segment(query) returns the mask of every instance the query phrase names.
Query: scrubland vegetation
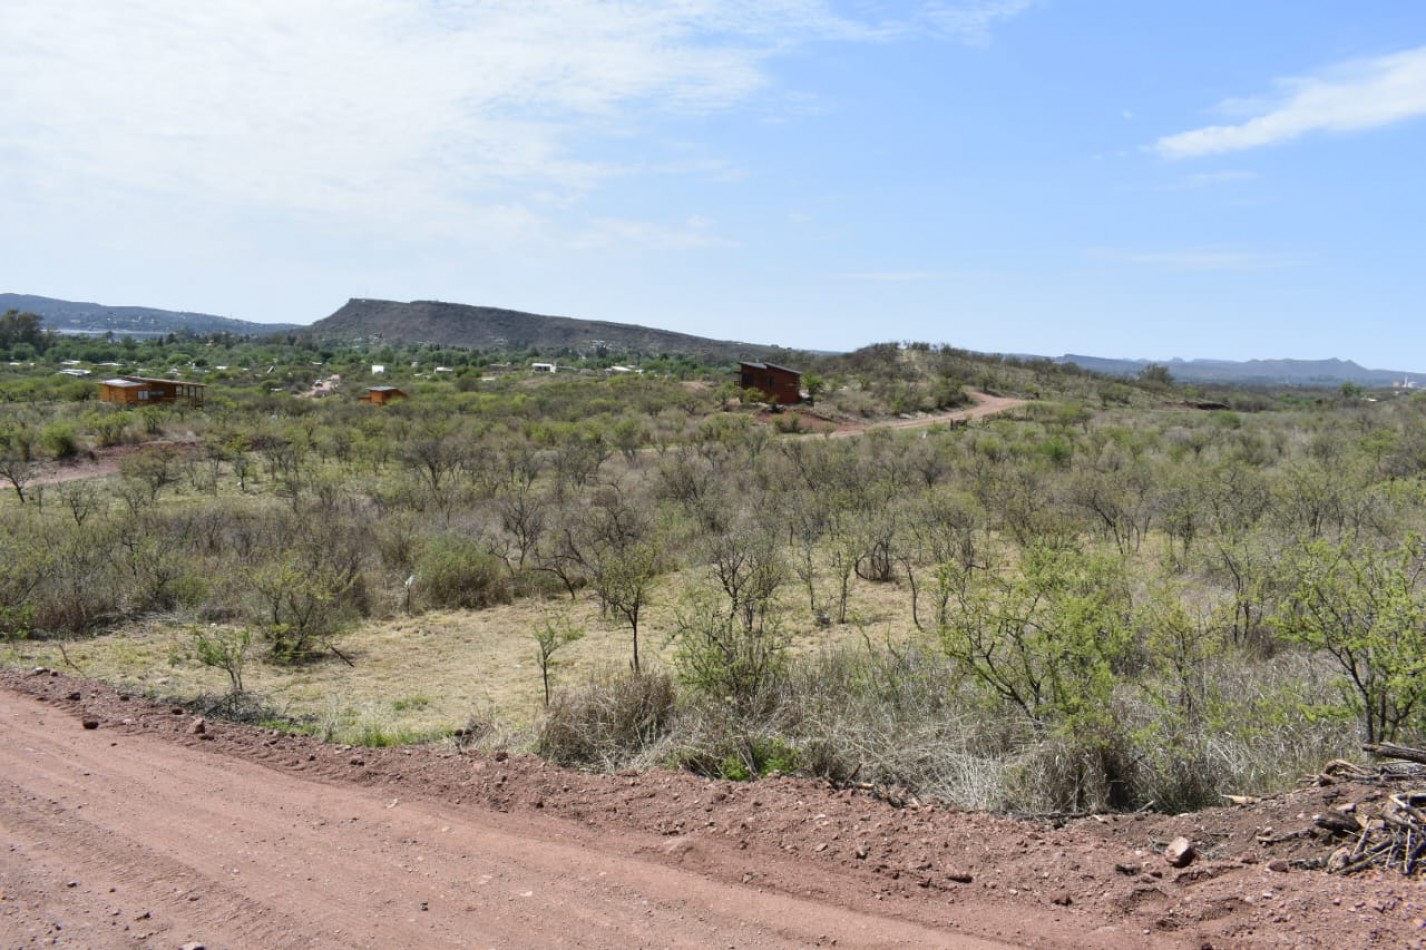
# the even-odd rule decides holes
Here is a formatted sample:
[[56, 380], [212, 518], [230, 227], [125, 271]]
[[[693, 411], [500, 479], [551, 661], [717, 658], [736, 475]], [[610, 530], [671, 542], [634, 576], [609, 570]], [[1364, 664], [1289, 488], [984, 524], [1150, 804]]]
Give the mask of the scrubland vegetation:
[[[405, 347], [325, 349], [308, 341], [168, 340], [151, 342], [14, 338], [0, 382], [0, 531], [6, 539], [0, 573], [0, 663], [66, 662], [169, 695], [200, 682], [227, 693], [231, 706], [349, 742], [383, 743], [446, 735], [458, 746], [514, 744], [569, 765], [608, 769], [663, 764], [741, 779], [776, 770], [895, 785], [971, 807], [1019, 810], [1185, 809], [1283, 785], [1367, 740], [1421, 738], [1426, 720], [1426, 490], [1426, 401], [1344, 392], [1185, 392], [1159, 371], [1136, 383], [920, 345], [871, 347], [842, 357], [802, 358], [824, 419], [867, 422], [964, 405], [971, 388], [1029, 397], [1026, 408], [970, 424], [824, 438], [800, 409], [769, 417], [739, 399], [729, 369], [664, 358], [639, 360], [643, 374], [608, 375], [615, 358], [570, 359], [576, 372], [537, 378], [522, 370], [531, 356]], [[179, 373], [210, 384], [206, 408], [101, 406], [95, 381], [53, 375], [60, 359], [124, 364], [111, 372]], [[528, 660], [522, 671], [482, 666], [451, 646], [463, 618], [507, 625], [482, 635]], [[108, 450], [120, 460], [110, 477], [52, 481], [54, 463]], [[406, 670], [385, 693], [352, 696], [323, 679], [376, 668]], [[412, 398], [384, 408], [354, 401], [371, 381], [400, 384]], [[485, 683], [454, 716], [433, 686], [460, 680]], [[495, 680], [519, 676], [525, 699], [501, 705]], [[345, 378], [334, 396], [300, 396], [334, 371]], [[138, 644], [160, 630], [163, 662]]]

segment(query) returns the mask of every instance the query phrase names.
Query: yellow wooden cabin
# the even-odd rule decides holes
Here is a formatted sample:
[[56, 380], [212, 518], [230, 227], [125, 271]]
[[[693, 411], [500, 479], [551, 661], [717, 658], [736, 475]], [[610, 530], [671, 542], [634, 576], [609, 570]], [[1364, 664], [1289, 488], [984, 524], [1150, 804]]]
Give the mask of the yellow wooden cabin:
[[385, 405], [396, 400], [409, 397], [403, 390], [393, 386], [374, 386], [369, 388], [367, 394], [360, 397], [360, 401], [374, 405]]
[[152, 404], [181, 403], [196, 407], [203, 407], [206, 385], [200, 383], [139, 377], [118, 377], [101, 381], [100, 401], [125, 406], [140, 406]]

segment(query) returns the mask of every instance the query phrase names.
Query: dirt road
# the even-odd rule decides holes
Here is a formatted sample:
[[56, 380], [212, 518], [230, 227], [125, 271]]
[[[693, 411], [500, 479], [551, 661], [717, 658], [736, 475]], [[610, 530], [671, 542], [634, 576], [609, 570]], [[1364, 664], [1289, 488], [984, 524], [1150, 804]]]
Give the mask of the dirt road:
[[[1312, 870], [1344, 840], [1320, 831], [1313, 816], [1354, 801], [1366, 810], [1385, 793], [1379, 785], [1318, 781], [1242, 808], [1212, 809], [1178, 816], [1141, 813], [1070, 820], [1016, 820], [785, 777], [750, 783], [715, 781], [681, 772], [591, 774], [562, 770], [527, 755], [460, 755], [450, 746], [361, 750], [234, 724], [206, 723], [199, 733], [190, 712], [56, 674], [0, 669], [0, 947], [362, 947], [904, 947], [1173, 948], [1426, 946], [1426, 887], [1391, 872], [1371, 871], [1347, 878]], [[1189, 867], [1177, 867], [1159, 851], [1182, 834], [1201, 851]]]
[[119, 726], [83, 730], [74, 713], [0, 688], [0, 944], [8, 948], [53, 942], [71, 946], [240, 947], [785, 947], [810, 945], [986, 948], [1005, 945], [964, 937], [939, 928], [718, 880], [670, 864], [665, 840], [594, 833], [560, 819], [536, 820], [412, 799], [402, 792], [303, 778]]
[[970, 395], [975, 404], [968, 408], [882, 423], [843, 425], [830, 434], [833, 438], [853, 437], [877, 429], [903, 430], [929, 427], [934, 425], [968, 421], [999, 413], [1025, 405], [1028, 401], [1024, 399], [991, 395], [983, 392], [971, 391]]

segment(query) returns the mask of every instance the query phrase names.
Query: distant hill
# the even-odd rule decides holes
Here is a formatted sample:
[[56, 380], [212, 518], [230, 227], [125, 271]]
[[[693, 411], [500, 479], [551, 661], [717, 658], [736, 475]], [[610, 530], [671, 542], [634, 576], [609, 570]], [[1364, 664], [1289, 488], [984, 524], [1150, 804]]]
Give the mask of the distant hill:
[[223, 332], [246, 336], [259, 336], [303, 329], [295, 324], [264, 324], [202, 313], [178, 312], [138, 306], [113, 306], [89, 302], [77, 302], [31, 295], [4, 293], [0, 295], [0, 313], [12, 309], [36, 314], [44, 319], [45, 328], [63, 333], [96, 333], [113, 332], [116, 336], [131, 335], [151, 336], [188, 331], [199, 334]]
[[1364, 368], [1354, 362], [1337, 359], [1313, 360], [1297, 360], [1291, 359], [1235, 361], [1205, 359], [1160, 361], [1115, 359], [1068, 354], [1055, 361], [1075, 364], [1085, 369], [1116, 376], [1135, 377], [1152, 362], [1165, 366], [1176, 381], [1192, 383], [1218, 383], [1240, 385], [1298, 386], [1309, 387], [1336, 386], [1349, 381], [1371, 387], [1385, 387], [1407, 380], [1426, 381], [1426, 373]]
[[629, 324], [543, 315], [489, 307], [427, 301], [405, 303], [370, 299], [353, 299], [332, 315], [313, 324], [307, 331], [318, 339], [342, 341], [428, 343], [487, 349], [535, 348], [550, 354], [566, 351], [588, 356], [603, 348], [610, 352], [652, 355], [683, 354], [718, 359], [763, 358], [780, 351], [770, 346], [719, 340]]

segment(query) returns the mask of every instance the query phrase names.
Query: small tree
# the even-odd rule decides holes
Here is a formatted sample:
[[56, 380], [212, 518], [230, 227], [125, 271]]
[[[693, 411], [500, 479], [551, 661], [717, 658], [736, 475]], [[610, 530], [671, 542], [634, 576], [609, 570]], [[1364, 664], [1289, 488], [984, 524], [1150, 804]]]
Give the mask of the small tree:
[[1151, 362], [1143, 367], [1138, 374], [1138, 381], [1147, 387], [1155, 389], [1168, 389], [1173, 385], [1174, 379], [1168, 367], [1162, 364]]
[[1426, 600], [1420, 587], [1426, 565], [1420, 539], [1410, 538], [1396, 549], [1381, 552], [1361, 546], [1312, 541], [1287, 566], [1296, 586], [1274, 624], [1288, 638], [1330, 655], [1346, 677], [1347, 706], [1360, 720], [1367, 743], [1395, 740], [1405, 727], [1421, 724], [1421, 710], [1426, 708]]
[[61, 483], [58, 489], [60, 499], [68, 509], [77, 527], [82, 527], [89, 516], [101, 508], [102, 501], [92, 480], [86, 479], [78, 479]]
[[551, 700], [552, 673], [556, 663], [555, 654], [566, 646], [583, 638], [585, 634], [583, 630], [573, 626], [566, 615], [548, 619], [533, 633], [537, 646], [537, 660], [541, 674], [544, 693], [544, 705], [548, 707]]
[[35, 434], [22, 426], [0, 429], [0, 478], [10, 483], [21, 504], [26, 501], [25, 489], [38, 473], [38, 461], [34, 458], [33, 447]]
[[592, 566], [591, 583], [599, 595], [606, 609], [630, 627], [632, 638], [632, 667], [637, 674], [641, 669], [639, 646], [639, 626], [643, 610], [648, 604], [659, 573], [660, 551], [654, 540], [642, 539], [619, 548], [611, 548], [600, 552]]
[[235, 698], [244, 694], [243, 672], [252, 643], [252, 632], [245, 628], [213, 628], [209, 629], [195, 628], [192, 635], [194, 656], [203, 666], [222, 670], [229, 676], [231, 688], [231, 696]]
[[1129, 597], [1121, 558], [1056, 548], [1033, 547], [1023, 553], [1016, 567], [971, 572], [964, 587], [955, 590], [955, 604], [940, 635], [946, 654], [998, 698], [1020, 711], [1034, 728], [1065, 727], [1072, 733], [1093, 729], [1107, 714], [1118, 667], [1126, 661], [1133, 644]]
[[336, 552], [324, 556], [316, 551], [301, 552], [293, 550], [277, 560], [249, 569], [245, 576], [251, 618], [267, 641], [270, 658], [279, 662], [295, 662], [310, 658], [320, 645], [331, 646], [331, 639], [350, 618], [350, 595], [362, 580], [359, 560], [355, 557], [343, 558]]
[[641, 671], [639, 647], [639, 623], [664, 565], [664, 536], [647, 512], [629, 503], [615, 489], [595, 496], [577, 538], [574, 533], [566, 533], [568, 551], [587, 571], [590, 584], [598, 594], [603, 612], [614, 616], [629, 626], [632, 636], [632, 668], [636, 673]]
[[712, 698], [724, 701], [741, 713], [753, 713], [785, 673], [789, 639], [780, 622], [778, 613], [766, 604], [753, 623], [744, 622], [748, 619], [730, 608], [721, 591], [706, 587], [690, 592], [675, 612], [672, 635], [676, 644], [674, 662], [681, 680], [694, 689]]
[[22, 504], [27, 500], [26, 489], [38, 473], [38, 463], [30, 459], [8, 449], [0, 449], [0, 478], [8, 482], [14, 490], [18, 499]]

